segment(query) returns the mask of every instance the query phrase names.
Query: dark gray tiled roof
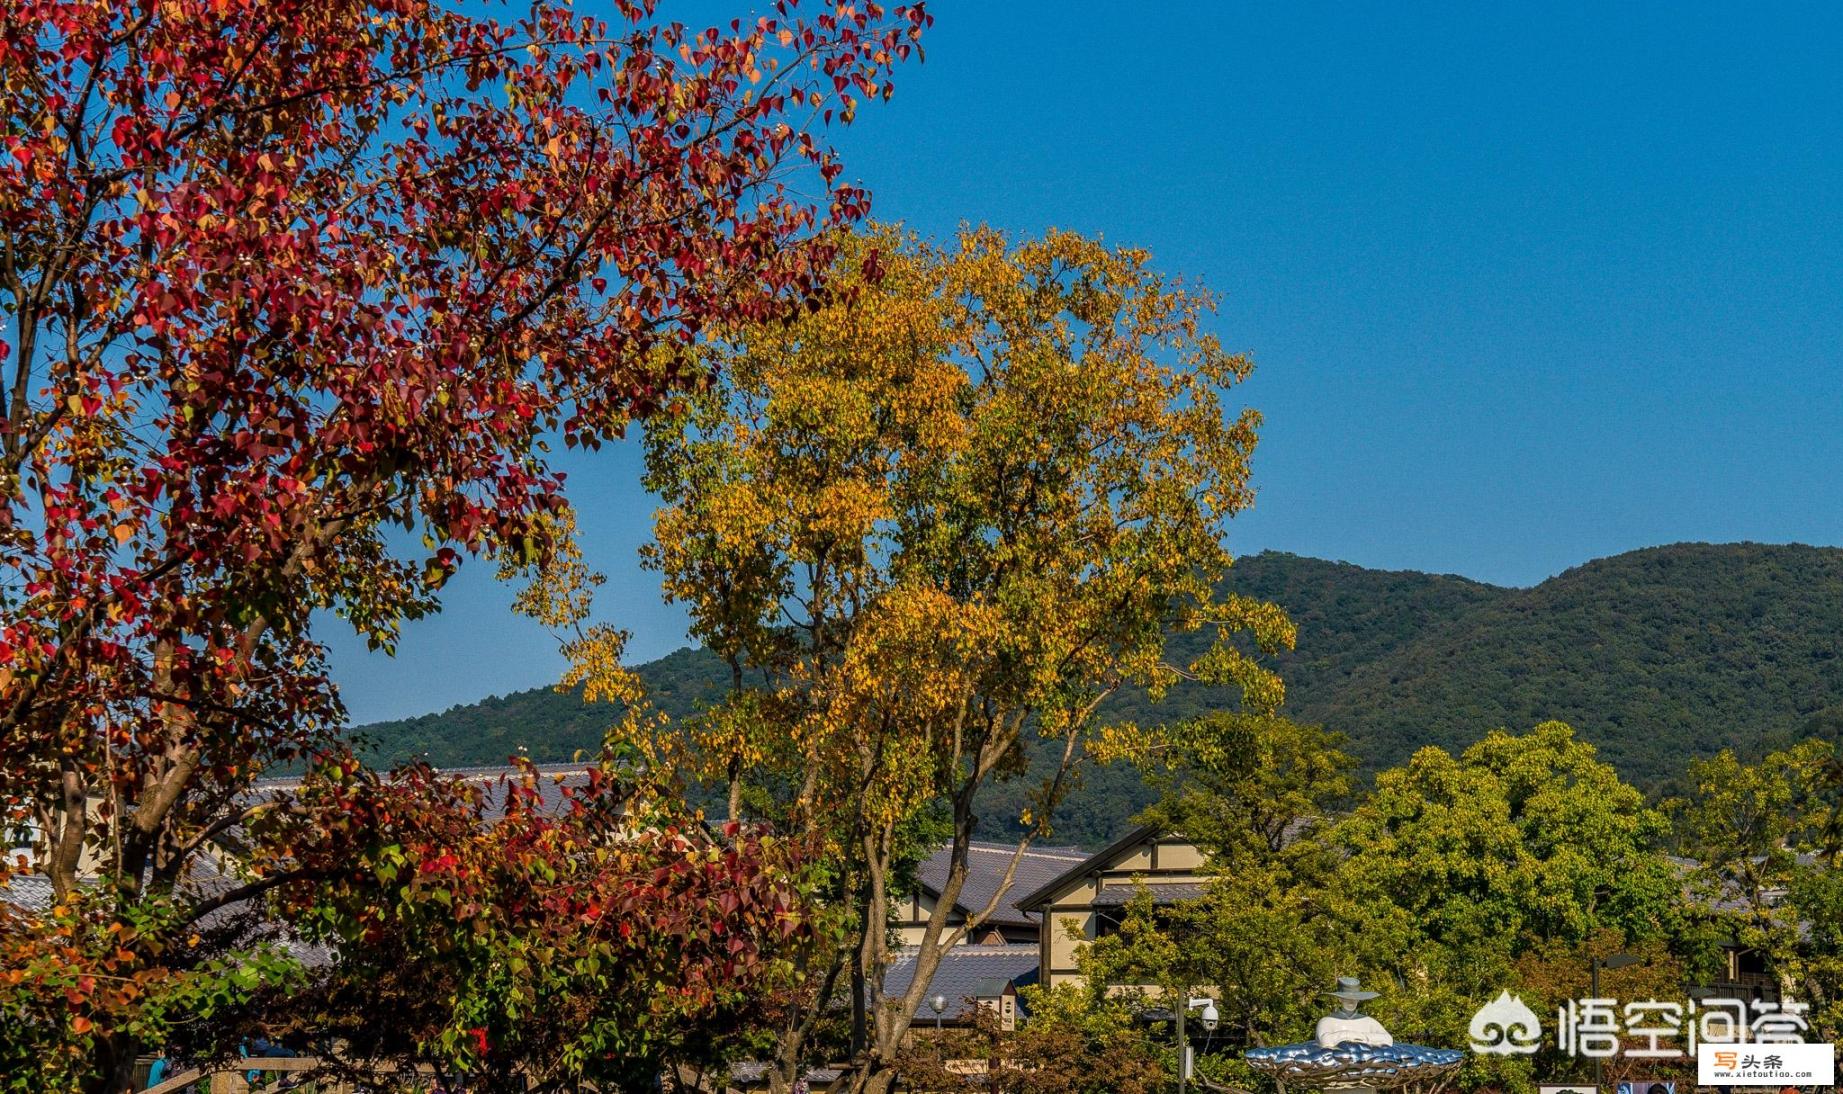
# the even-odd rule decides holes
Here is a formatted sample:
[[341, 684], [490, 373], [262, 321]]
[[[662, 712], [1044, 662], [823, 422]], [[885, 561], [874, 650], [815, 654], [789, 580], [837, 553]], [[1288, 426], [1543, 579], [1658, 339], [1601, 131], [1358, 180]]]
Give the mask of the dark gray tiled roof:
[[[978, 998], [982, 986], [988, 988], [1008, 981], [1020, 987], [1037, 982], [1039, 951], [1036, 945], [1008, 944], [1004, 945], [961, 945], [944, 955], [914, 1015], [918, 1021], [931, 1021], [935, 1014], [926, 1001], [937, 994], [945, 996], [947, 1005], [941, 1016], [945, 1020], [956, 1020], [966, 1015], [970, 1005], [966, 1000]], [[899, 996], [907, 990], [914, 976], [916, 951], [905, 948], [890, 966], [884, 978], [883, 994], [886, 998]]]
[[319, 943], [311, 942], [289, 935], [280, 940], [284, 950], [304, 967], [310, 969], [325, 968], [333, 963], [334, 955], [328, 947]]
[[[770, 1067], [765, 1061], [745, 1060], [730, 1064], [730, 1075], [732, 1083], [739, 1085], [753, 1085], [765, 1082]], [[845, 1073], [840, 1068], [815, 1067], [809, 1069], [803, 1077], [809, 1085], [830, 1085]]]
[[[1205, 894], [1206, 884], [1199, 882], [1145, 884], [1146, 888], [1156, 903], [1163, 904], [1199, 898]], [[1095, 907], [1114, 906], [1123, 906], [1131, 902], [1138, 890], [1138, 885], [1109, 885], [1097, 894], [1092, 903]]]
[[[280, 945], [287, 953], [310, 968], [324, 967], [332, 962], [331, 950], [322, 945], [300, 939], [278, 923], [262, 919], [254, 921], [254, 929], [244, 937], [243, 944], [270, 942]], [[223, 872], [209, 855], [200, 855], [193, 858], [185, 876], [177, 884], [177, 892], [182, 899], [195, 900], [208, 898], [237, 884], [239, 880]], [[49, 877], [33, 874], [15, 875], [0, 886], [0, 900], [28, 913], [43, 913], [53, 906], [53, 888]], [[243, 908], [231, 906], [208, 913], [196, 923], [201, 928], [231, 925]]]
[[1138, 845], [1157, 838], [1160, 832], [1155, 826], [1143, 825], [1134, 828], [1102, 850], [1066, 866], [1058, 873], [1047, 877], [1034, 889], [1022, 888], [1014, 896], [1014, 902], [1020, 908], [1034, 910], [1070, 886], [1072, 880], [1086, 874], [1100, 871], [1123, 856], [1125, 852]]
[[[1037, 922], [1037, 915], [1018, 909], [1016, 898], [1039, 888], [1088, 858], [1087, 853], [1075, 848], [1039, 847], [1031, 846], [1020, 858], [1010, 887], [987, 923], [994, 926], [1031, 926]], [[1016, 844], [975, 842], [968, 847], [967, 875], [956, 903], [968, 915], [983, 910], [997, 890], [1016, 850]], [[944, 845], [918, 866], [918, 880], [932, 894], [938, 895], [947, 882], [952, 845]]]
[[[1042, 884], [1033, 889], [1022, 889], [1015, 896], [1014, 903], [1021, 908], [1033, 911], [1069, 890], [1083, 877], [1097, 874], [1110, 868], [1130, 852], [1144, 845], [1166, 840], [1182, 840], [1178, 833], [1166, 832], [1152, 825], [1142, 825], [1132, 829], [1101, 850], [1079, 861], [1059, 874], [1047, 877]], [[1282, 842], [1290, 845], [1319, 821], [1315, 818], [1297, 818], [1288, 824], [1282, 835]]]
[[[520, 769], [510, 766], [480, 766], [436, 769], [443, 775], [457, 777], [479, 788], [484, 798], [484, 812], [488, 819], [502, 818], [505, 812], [506, 779], [522, 777]], [[542, 764], [534, 766], [538, 777], [535, 786], [542, 810], [561, 810], [565, 799], [563, 787], [580, 789], [589, 783], [588, 764]], [[258, 780], [247, 795], [256, 800], [263, 800], [297, 788], [302, 784], [299, 777], [290, 776]]]
[[15, 875], [6, 882], [0, 884], [0, 900], [26, 911], [40, 912], [50, 909], [53, 901], [53, 888], [49, 878], [41, 875]]
[[[53, 907], [54, 889], [49, 877], [38, 874], [16, 874], [0, 885], [0, 900], [26, 911], [43, 912]], [[227, 889], [236, 883], [234, 879], [227, 876], [209, 856], [194, 856], [186, 875], [178, 881], [176, 891], [183, 900], [205, 898]], [[79, 879], [79, 884], [87, 888], [95, 881], [88, 877]], [[222, 916], [222, 911], [212, 915]]]
[[[1719, 912], [1751, 912], [1752, 903], [1742, 888], [1731, 881], [1724, 881], [1713, 897], [1707, 897], [1697, 891], [1690, 881], [1690, 875], [1701, 868], [1701, 863], [1694, 858], [1672, 855], [1666, 856], [1683, 880], [1683, 894], [1686, 899], [1694, 901], [1700, 900], [1710, 909]], [[1762, 891], [1761, 895], [1768, 907], [1777, 907], [1783, 900], [1787, 891], [1781, 887]], [[1795, 862], [1802, 867], [1817, 863], [1819, 856], [1805, 851], [1794, 855]], [[1752, 861], [1758, 863], [1764, 860], [1755, 856]], [[1807, 925], [1801, 924], [1801, 931], [1807, 929]]]

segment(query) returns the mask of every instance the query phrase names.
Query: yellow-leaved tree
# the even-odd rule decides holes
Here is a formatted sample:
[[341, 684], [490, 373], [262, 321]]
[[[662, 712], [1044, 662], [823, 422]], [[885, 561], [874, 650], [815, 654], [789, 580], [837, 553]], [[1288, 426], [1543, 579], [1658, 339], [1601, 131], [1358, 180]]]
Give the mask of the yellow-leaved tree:
[[[730, 664], [730, 695], [683, 733], [630, 722], [653, 763], [726, 785], [732, 815], [761, 815], [827, 849], [834, 948], [813, 958], [813, 1004], [788, 1020], [775, 1064], [779, 1086], [799, 1077], [806, 1038], [834, 985], [857, 1003], [855, 1089], [887, 1090], [903, 1039], [941, 957], [992, 914], [1009, 883], [963, 922], [949, 923], [963, 884], [978, 791], [995, 780], [1025, 776], [1027, 754], [1045, 738], [1061, 761], [1032, 791], [1019, 850], [1047, 833], [1054, 806], [1100, 738], [1140, 747], [1157, 726], [1100, 726], [1096, 709], [1121, 687], [1164, 688], [1185, 677], [1223, 684], [1246, 709], [1272, 710], [1282, 685], [1257, 657], [1292, 644], [1292, 626], [1276, 606], [1223, 593], [1226, 521], [1250, 502], [1249, 467], [1259, 416], [1227, 401], [1251, 366], [1205, 329], [1211, 297], [1152, 271], [1147, 254], [1060, 231], [1016, 244], [996, 230], [969, 229], [941, 247], [884, 226], [845, 241], [828, 300], [795, 320], [707, 332], [707, 387], [647, 425], [648, 485], [662, 500], [647, 561], [662, 574], [667, 596], [689, 606], [695, 637]], [[952, 863], [903, 992], [884, 997], [893, 883], [918, 819], [934, 809], [948, 818]], [[1203, 657], [1182, 664], [1166, 659], [1168, 634], [1207, 628], [1216, 636]]]

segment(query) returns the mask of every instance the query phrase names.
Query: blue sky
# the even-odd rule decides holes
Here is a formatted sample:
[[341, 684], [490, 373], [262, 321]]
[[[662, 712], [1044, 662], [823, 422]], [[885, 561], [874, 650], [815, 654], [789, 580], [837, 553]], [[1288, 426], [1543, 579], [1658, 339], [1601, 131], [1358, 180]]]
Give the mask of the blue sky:
[[[1843, 543], [1843, 8], [1831, 6], [1601, 5], [1198, 4], [939, 0], [926, 63], [903, 70], [897, 94], [842, 137], [850, 172], [873, 187], [878, 215], [940, 236], [965, 219], [1032, 233], [1054, 225], [1149, 247], [1164, 270], [1200, 277], [1223, 297], [1217, 331], [1258, 363], [1241, 395], [1268, 419], [1255, 465], [1260, 498], [1230, 537], [1238, 553], [1273, 548], [1376, 566], [1452, 572], [1499, 583], [1530, 584], [1591, 558], [1681, 540]], [[335, 673], [356, 722], [414, 714], [554, 680], [561, 664], [547, 635], [505, 613], [506, 594], [480, 565], [451, 582], [445, 615], [410, 626], [395, 660], [372, 654], [331, 626]], [[570, 464], [590, 558], [611, 577], [602, 604], [643, 661], [683, 644], [683, 620], [634, 562], [651, 513], [632, 446]], [[746, 10], [750, 0], [699, 0], [698, 11]]]

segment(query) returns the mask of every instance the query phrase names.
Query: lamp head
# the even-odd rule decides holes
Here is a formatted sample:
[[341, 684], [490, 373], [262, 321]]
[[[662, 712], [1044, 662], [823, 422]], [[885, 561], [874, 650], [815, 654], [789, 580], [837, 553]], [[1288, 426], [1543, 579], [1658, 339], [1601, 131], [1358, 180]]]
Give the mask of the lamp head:
[[1620, 952], [1612, 954], [1602, 959], [1601, 964], [1603, 968], [1612, 969], [1626, 968], [1641, 963], [1642, 958], [1633, 954]]
[[947, 1006], [947, 1000], [945, 996], [937, 993], [928, 1000], [929, 1006], [937, 1016], [941, 1015], [945, 1010]]

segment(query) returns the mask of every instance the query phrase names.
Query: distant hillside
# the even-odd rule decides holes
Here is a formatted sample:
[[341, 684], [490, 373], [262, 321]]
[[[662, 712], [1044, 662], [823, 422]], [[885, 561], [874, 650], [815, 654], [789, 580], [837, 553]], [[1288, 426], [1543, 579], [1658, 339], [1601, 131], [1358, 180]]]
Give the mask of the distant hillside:
[[[1300, 627], [1298, 649], [1279, 663], [1288, 685], [1288, 713], [1343, 730], [1368, 767], [1397, 763], [1422, 744], [1460, 747], [1494, 727], [1525, 728], [1548, 717], [1569, 721], [1632, 779], [1650, 786], [1677, 775], [1688, 758], [1731, 744], [1750, 750], [1843, 719], [1843, 549], [1794, 546], [1688, 544], [1632, 552], [1580, 566], [1530, 589], [1506, 589], [1452, 576], [1380, 571], [1270, 551], [1237, 561], [1231, 583], [1237, 591], [1282, 604]], [[570, 696], [541, 688], [417, 718], [362, 727], [381, 763], [421, 753], [444, 765], [498, 763], [522, 744], [538, 760], [564, 759], [595, 747], [610, 716]], [[1095, 772], [1058, 817], [1059, 836], [1085, 844], [1104, 842], [1147, 802], [1147, 792], [1130, 771]], [[674, 716], [688, 713], [723, 686], [720, 665], [703, 651], [682, 650], [638, 669], [658, 703]], [[1108, 713], [1146, 718], [1180, 717], [1225, 702], [1213, 689], [1184, 686], [1155, 708], [1138, 695], [1120, 696]], [[1015, 814], [1015, 789], [999, 788], [984, 805], [992, 835], [1005, 832], [997, 819]], [[1172, 653], [1181, 655], [1200, 638], [1180, 635]]]
[[[1298, 628], [1297, 650], [1276, 661], [1288, 688], [1288, 712], [1309, 719], [1312, 702], [1335, 693], [1359, 668], [1391, 654], [1428, 633], [1512, 591], [1454, 576], [1379, 570], [1276, 552], [1268, 552], [1239, 559], [1232, 568], [1230, 585], [1236, 592], [1283, 605]], [[1131, 769], [1103, 768], [1091, 770], [1054, 819], [1058, 838], [1088, 846], [1102, 846], [1128, 827], [1133, 816], [1151, 802], [1153, 796]], [[1180, 719], [1224, 705], [1226, 698], [1221, 689], [1180, 684], [1155, 705], [1138, 692], [1117, 696], [1103, 708], [1102, 717], [1152, 722]], [[1011, 836], [1007, 821], [1018, 816], [1027, 782], [992, 787], [981, 800], [984, 829], [994, 835]], [[1175, 635], [1170, 656], [1186, 660], [1203, 651], [1207, 634]], [[1033, 766], [1041, 775], [1052, 771], [1057, 757], [1046, 748]], [[1373, 759], [1363, 741], [1352, 742], [1359, 757]]]
[[[1517, 591], [1453, 576], [1407, 571], [1382, 571], [1279, 552], [1265, 552], [1236, 561], [1228, 585], [1238, 593], [1282, 605], [1298, 629], [1296, 649], [1275, 662], [1287, 686], [1289, 714], [1306, 719], [1328, 698], [1338, 694], [1361, 668], [1386, 658], [1475, 611], [1515, 595]], [[1155, 706], [1136, 696], [1121, 696], [1109, 713], [1153, 720], [1213, 709], [1223, 701], [1219, 689], [1180, 685]], [[1212, 636], [1202, 632], [1173, 637], [1171, 658], [1185, 661], [1201, 653]]]
[[[578, 695], [540, 687], [408, 719], [367, 724], [354, 731], [373, 745], [369, 758], [381, 765], [424, 756], [441, 766], [480, 766], [501, 764], [523, 747], [539, 762], [567, 761], [576, 753], [596, 750], [614, 716], [608, 706], [585, 704]], [[655, 704], [677, 719], [695, 711], [700, 701], [720, 696], [726, 676], [721, 664], [704, 650], [685, 648], [637, 668]]]
[[1646, 785], [1678, 775], [1687, 759], [1731, 746], [1755, 751], [1765, 741], [1797, 736], [1814, 724], [1836, 721], [1833, 709], [1843, 702], [1843, 550], [1798, 546], [1684, 544], [1632, 552], [1582, 565], [1532, 588], [1494, 599], [1361, 666], [1339, 684], [1301, 701], [1301, 714], [1350, 729], [1374, 760], [1393, 761], [1422, 744], [1463, 745], [1490, 725], [1527, 726], [1548, 717], [1571, 722], [1631, 779]]

